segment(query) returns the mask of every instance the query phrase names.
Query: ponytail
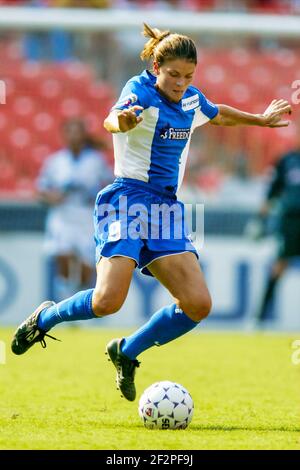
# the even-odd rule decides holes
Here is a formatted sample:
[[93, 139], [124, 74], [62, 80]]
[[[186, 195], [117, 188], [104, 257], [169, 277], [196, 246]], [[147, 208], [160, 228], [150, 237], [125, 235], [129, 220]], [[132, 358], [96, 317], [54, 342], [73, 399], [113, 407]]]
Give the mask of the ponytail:
[[174, 33], [170, 33], [168, 30], [162, 31], [156, 28], [152, 28], [144, 22], [144, 25], [142, 33], [145, 37], [150, 38], [146, 43], [140, 55], [142, 60], [147, 60], [151, 59], [161, 65], [167, 60], [182, 59], [189, 61], [197, 65], [197, 53], [196, 46], [193, 40], [186, 36]]
[[142, 52], [141, 52], [140, 56], [142, 60], [148, 60], [153, 57], [156, 46], [166, 37], [170, 35], [170, 31], [160, 31], [160, 30], [156, 28], [152, 28], [144, 22], [144, 26], [142, 34], [146, 37], [150, 38], [145, 45]]

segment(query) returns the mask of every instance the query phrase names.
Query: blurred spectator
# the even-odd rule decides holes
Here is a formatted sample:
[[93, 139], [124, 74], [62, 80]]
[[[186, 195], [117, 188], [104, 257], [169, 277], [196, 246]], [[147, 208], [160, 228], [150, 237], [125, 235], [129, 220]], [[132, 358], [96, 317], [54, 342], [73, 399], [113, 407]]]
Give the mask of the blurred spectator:
[[63, 31], [57, 30], [50, 32], [35, 32], [26, 35], [24, 43], [24, 54], [27, 60], [34, 61], [42, 61], [40, 60], [49, 61], [64, 62], [73, 58], [73, 44], [72, 35]]
[[[34, 61], [47, 60], [62, 62], [73, 59], [76, 55], [75, 48], [75, 43], [76, 35], [73, 33], [60, 30], [53, 30], [48, 32], [41, 31], [30, 33], [26, 35], [24, 44], [25, 56], [28, 60]], [[110, 6], [110, 0], [31, 0], [28, 4], [33, 7], [46, 7], [81, 8], [106, 8]]]
[[108, 8], [110, 5], [110, 0], [52, 0], [52, 6], [57, 7], [70, 8], [68, 7], [75, 8]]
[[57, 273], [54, 285], [56, 301], [72, 294], [78, 289], [85, 288], [90, 285], [94, 272], [94, 247], [92, 242], [93, 226], [93, 220], [92, 216], [95, 197], [98, 191], [112, 180], [112, 173], [105, 161], [103, 153], [96, 148], [97, 144], [89, 137], [84, 122], [80, 119], [73, 119], [66, 122], [63, 128], [63, 134], [67, 146], [49, 157], [43, 167], [37, 183], [38, 193], [41, 200], [49, 206], [46, 224], [46, 249], [49, 255], [55, 258]]
[[[52, 61], [63, 62], [72, 58], [73, 50], [73, 38], [71, 33], [60, 30], [52, 30], [50, 31], [37, 31], [26, 34], [24, 40], [24, 54], [26, 58], [31, 61], [50, 60]], [[45, 2], [45, 0], [31, 0], [29, 3], [31, 7], [45, 8], [49, 6], [49, 2]]]

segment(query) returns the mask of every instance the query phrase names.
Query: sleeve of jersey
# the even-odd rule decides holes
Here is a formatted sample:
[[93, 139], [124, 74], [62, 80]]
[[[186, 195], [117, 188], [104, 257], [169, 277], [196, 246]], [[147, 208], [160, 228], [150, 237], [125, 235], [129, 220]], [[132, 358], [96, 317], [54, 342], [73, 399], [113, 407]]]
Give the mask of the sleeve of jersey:
[[44, 165], [36, 182], [36, 186], [39, 192], [40, 191], [45, 191], [49, 190], [53, 188], [52, 181], [52, 174], [53, 176], [52, 168], [52, 164], [51, 160], [48, 160]]
[[132, 106], [138, 105], [143, 107], [145, 109], [149, 106], [148, 101], [149, 103], [148, 93], [142, 85], [136, 81], [130, 80], [124, 87], [120, 96], [118, 100], [111, 110], [116, 110], [114, 109], [122, 110], [127, 109]]
[[206, 98], [206, 97], [203, 93], [199, 91], [199, 103], [200, 105], [196, 112], [196, 127], [200, 126], [206, 123], [210, 120], [212, 119], [218, 114], [219, 110], [217, 106]]

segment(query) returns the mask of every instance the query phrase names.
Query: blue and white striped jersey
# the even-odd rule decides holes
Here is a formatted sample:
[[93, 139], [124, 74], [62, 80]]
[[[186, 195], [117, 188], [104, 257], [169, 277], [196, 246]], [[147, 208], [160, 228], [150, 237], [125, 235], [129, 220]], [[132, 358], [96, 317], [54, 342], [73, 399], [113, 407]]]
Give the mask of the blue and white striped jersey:
[[56, 191], [64, 193], [65, 198], [55, 209], [59, 208], [69, 210], [70, 207], [90, 206], [94, 203], [94, 199], [98, 191], [111, 182], [113, 176], [110, 169], [105, 160], [103, 155], [100, 151], [87, 147], [82, 149], [76, 159], [68, 148], [61, 149], [49, 156], [42, 167], [41, 172], [37, 181], [37, 187], [39, 191]]
[[189, 86], [181, 100], [177, 103], [172, 102], [162, 96], [155, 87], [156, 77], [145, 69], [141, 75], [131, 78], [125, 86], [119, 99], [113, 109], [125, 109], [134, 105], [141, 105], [144, 109], [142, 113], [143, 121], [134, 128], [126, 133], [119, 133], [113, 134], [115, 161], [115, 175], [119, 177], [138, 179], [162, 187], [167, 188], [174, 192], [178, 190], [182, 182], [192, 133], [195, 128], [204, 124], [217, 115], [218, 107], [207, 99], [202, 92], [193, 86]]

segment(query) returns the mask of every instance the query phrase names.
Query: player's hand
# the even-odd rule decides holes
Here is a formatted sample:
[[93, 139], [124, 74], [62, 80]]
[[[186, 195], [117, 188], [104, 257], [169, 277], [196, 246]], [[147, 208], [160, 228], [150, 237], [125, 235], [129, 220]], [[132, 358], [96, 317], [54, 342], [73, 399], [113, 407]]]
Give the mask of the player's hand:
[[118, 114], [118, 120], [119, 128], [121, 132], [126, 132], [136, 127], [143, 119], [141, 116], [137, 116], [136, 112], [141, 111], [145, 108], [138, 105], [136, 105], [122, 111]]
[[291, 105], [285, 100], [282, 99], [278, 100], [273, 100], [265, 111], [262, 116], [262, 127], [285, 127], [289, 125], [290, 121], [281, 119], [284, 114], [291, 114], [292, 110]]

